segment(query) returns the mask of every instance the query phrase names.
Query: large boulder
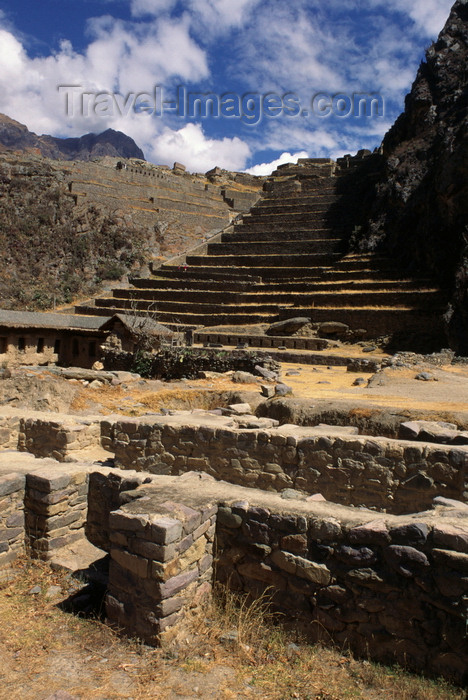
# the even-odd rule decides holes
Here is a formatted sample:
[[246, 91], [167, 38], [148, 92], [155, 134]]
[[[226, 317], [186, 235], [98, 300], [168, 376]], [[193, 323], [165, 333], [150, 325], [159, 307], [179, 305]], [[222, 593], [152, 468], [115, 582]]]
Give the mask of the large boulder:
[[347, 335], [349, 330], [349, 326], [343, 323], [334, 321], [328, 321], [320, 324], [318, 331], [318, 335], [321, 337], [331, 337], [333, 338]]
[[267, 329], [266, 334], [271, 336], [284, 335], [290, 335], [296, 332], [306, 325], [310, 323], [311, 319], [307, 317], [295, 317], [274, 323]]

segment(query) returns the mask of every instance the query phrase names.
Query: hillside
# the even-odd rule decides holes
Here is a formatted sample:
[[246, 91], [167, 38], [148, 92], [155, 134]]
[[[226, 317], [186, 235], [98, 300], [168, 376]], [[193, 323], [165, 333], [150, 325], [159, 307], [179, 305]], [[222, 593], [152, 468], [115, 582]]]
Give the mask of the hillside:
[[117, 280], [127, 273], [144, 274], [149, 262], [170, 257], [203, 240], [207, 234], [222, 229], [239, 211], [247, 209], [257, 198], [263, 180], [232, 173], [222, 173], [208, 177], [186, 173], [182, 165], [172, 169], [165, 166], [155, 166], [138, 159], [120, 159], [108, 157], [84, 161], [51, 160], [27, 150], [22, 152], [6, 151], [0, 154], [0, 235], [4, 264], [0, 272], [0, 306], [4, 308], [32, 309], [49, 309], [56, 305], [67, 304], [98, 291], [103, 280]]
[[72, 198], [66, 192], [64, 174], [56, 170], [44, 159], [11, 156], [0, 160], [0, 236], [3, 264], [0, 270], [0, 301], [2, 308], [47, 309], [56, 304], [68, 303], [77, 296], [94, 292], [103, 278], [117, 279], [127, 271], [139, 266], [150, 253], [147, 231], [133, 222], [131, 218], [110, 213], [91, 204], [76, 211]]

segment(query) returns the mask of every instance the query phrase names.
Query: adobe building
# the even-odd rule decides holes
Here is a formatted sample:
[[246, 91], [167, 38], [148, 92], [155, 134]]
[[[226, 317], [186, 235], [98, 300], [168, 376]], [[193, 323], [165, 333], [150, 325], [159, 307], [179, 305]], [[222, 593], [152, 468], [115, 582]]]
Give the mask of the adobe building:
[[143, 333], [147, 334], [149, 349], [156, 350], [164, 344], [179, 344], [180, 335], [150, 319], [120, 314], [108, 317], [71, 314], [31, 312], [0, 310], [0, 364], [7, 366], [56, 364], [89, 368], [102, 356], [101, 346], [108, 341], [116, 348], [131, 352], [138, 346]]

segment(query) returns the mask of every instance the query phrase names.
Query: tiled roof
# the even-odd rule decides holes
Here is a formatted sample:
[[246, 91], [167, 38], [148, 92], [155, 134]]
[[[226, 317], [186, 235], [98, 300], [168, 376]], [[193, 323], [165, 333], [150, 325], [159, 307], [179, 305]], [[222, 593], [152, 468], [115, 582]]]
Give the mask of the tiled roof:
[[41, 312], [13, 311], [0, 309], [0, 326], [5, 326], [17, 328], [36, 328], [94, 330], [99, 330], [102, 325], [109, 320], [110, 317], [94, 316], [87, 316], [72, 314], [49, 313]]

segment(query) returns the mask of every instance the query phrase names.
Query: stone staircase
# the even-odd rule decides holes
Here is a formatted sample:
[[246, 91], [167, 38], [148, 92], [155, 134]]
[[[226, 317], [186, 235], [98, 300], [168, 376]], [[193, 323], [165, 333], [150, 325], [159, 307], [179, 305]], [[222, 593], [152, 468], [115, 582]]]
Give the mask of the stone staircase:
[[308, 316], [313, 322], [338, 321], [348, 324], [353, 330], [366, 329], [368, 338], [389, 335], [422, 334], [428, 337], [440, 336], [443, 296], [430, 280], [404, 277], [389, 259], [376, 255], [346, 254], [345, 228], [346, 212], [341, 209], [336, 187], [338, 176], [332, 161], [308, 161], [279, 169], [266, 184], [264, 196], [251, 210], [200, 253], [186, 254], [185, 263], [165, 264], [148, 279], [133, 279], [131, 289], [115, 289], [111, 297], [96, 299], [93, 304], [76, 308], [78, 313], [108, 315], [114, 311], [156, 312], [159, 322], [180, 329], [226, 325], [238, 326], [272, 322], [296, 316]]

